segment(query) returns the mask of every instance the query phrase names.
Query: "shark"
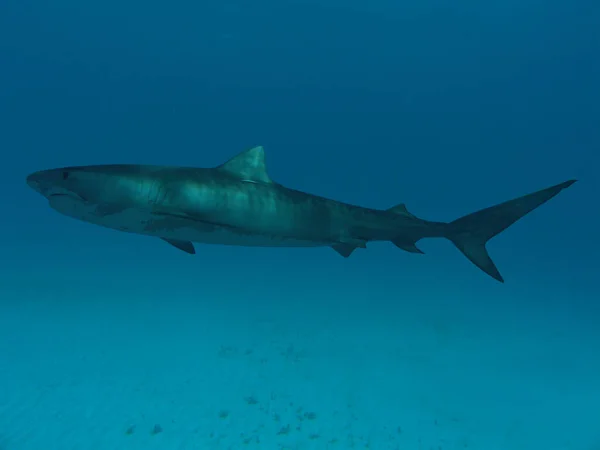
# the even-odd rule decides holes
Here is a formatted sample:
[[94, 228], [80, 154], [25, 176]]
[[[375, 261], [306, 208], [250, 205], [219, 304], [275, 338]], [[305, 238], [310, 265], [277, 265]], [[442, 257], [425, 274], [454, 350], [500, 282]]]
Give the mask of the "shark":
[[75, 166], [37, 171], [27, 176], [26, 183], [46, 199], [51, 208], [66, 216], [111, 229], [158, 238], [178, 249], [190, 254], [196, 254], [194, 243], [267, 247], [330, 247], [345, 258], [373, 241], [388, 241], [404, 251], [417, 254], [424, 253], [416, 244], [423, 238], [444, 238], [449, 240], [476, 266], [497, 281], [505, 282], [487, 250], [486, 244], [505, 229], [577, 181], [573, 179], [472, 213], [450, 222], [430, 221], [414, 216], [402, 202], [388, 209], [377, 209], [354, 205], [289, 188], [272, 180], [266, 168], [264, 147], [256, 146], [240, 153], [218, 166], [204, 168], [126, 164]]

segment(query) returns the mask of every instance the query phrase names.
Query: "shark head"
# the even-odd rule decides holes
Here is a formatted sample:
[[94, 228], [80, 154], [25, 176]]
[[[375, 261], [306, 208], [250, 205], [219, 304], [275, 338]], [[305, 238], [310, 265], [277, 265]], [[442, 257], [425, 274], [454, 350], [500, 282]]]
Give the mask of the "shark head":
[[62, 168], [60, 169], [52, 169], [35, 172], [29, 175], [26, 180], [29, 186], [49, 200], [62, 197], [80, 202], [85, 201], [84, 192], [89, 180], [85, 180], [86, 176], [82, 176], [83, 172], [75, 168]]
[[94, 179], [94, 174], [90, 173], [78, 168], [61, 168], [40, 171], [30, 174], [26, 180], [29, 186], [48, 200], [50, 207], [63, 214], [81, 219], [84, 216], [94, 207], [94, 191], [98, 189]]

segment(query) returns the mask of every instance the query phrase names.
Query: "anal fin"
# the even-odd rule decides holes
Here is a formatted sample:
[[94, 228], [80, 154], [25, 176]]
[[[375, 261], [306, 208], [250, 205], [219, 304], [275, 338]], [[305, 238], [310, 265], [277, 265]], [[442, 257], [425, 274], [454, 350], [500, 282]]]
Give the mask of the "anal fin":
[[392, 243], [399, 248], [405, 251], [412, 253], [423, 254], [424, 252], [417, 247], [415, 242], [411, 240], [401, 239], [394, 239], [396, 240], [392, 240]]
[[178, 249], [183, 251], [189, 254], [196, 254], [195, 249], [193, 243], [189, 241], [185, 241], [166, 238], [160, 238], [164, 241]]

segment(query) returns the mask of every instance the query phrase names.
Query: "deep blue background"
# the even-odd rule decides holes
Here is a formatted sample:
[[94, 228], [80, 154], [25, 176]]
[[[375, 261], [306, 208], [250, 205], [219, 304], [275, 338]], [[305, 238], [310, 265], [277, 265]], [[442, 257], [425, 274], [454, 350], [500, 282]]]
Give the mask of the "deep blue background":
[[[423, 280], [445, 277], [449, 271], [465, 281], [494, 283], [472, 270], [448, 244], [426, 243], [427, 259], [403, 254], [391, 246], [377, 246], [344, 262], [329, 250], [300, 251], [207, 249], [202, 262], [183, 260], [179, 254], [149, 241], [87, 227], [52, 213], [24, 184], [25, 175], [34, 170], [65, 165], [124, 162], [211, 166], [252, 145], [265, 145], [271, 177], [290, 186], [356, 203], [382, 208], [404, 201], [415, 215], [446, 221], [471, 211], [573, 177], [582, 181], [496, 240], [490, 247], [505, 276], [597, 294], [600, 215], [598, 208], [600, 162], [600, 68], [599, 7], [595, 2], [506, 4], [496, 5], [433, 3], [416, 5], [284, 3], [144, 4], [60, 2], [56, 3], [4, 1], [0, 7], [1, 88], [0, 119], [2, 156], [4, 263], [16, 270], [31, 270], [37, 258], [49, 264], [74, 264], [76, 251], [98, 260], [123, 254], [122, 245], [130, 243], [173, 264], [205, 264], [213, 258], [262, 261], [281, 268], [276, 261], [309, 261], [322, 255], [324, 268], [389, 272], [397, 282], [407, 283], [415, 266]], [[130, 253], [129, 265], [143, 264]]]
[[[73, 336], [86, 335], [81, 317], [102, 317], [90, 332], [106, 350], [111, 344], [111, 317], [122, 317], [121, 329], [145, 329], [151, 338], [157, 329], [177, 338], [177, 311], [194, 311], [187, 302], [213, 306], [232, 322], [280, 310], [286, 318], [274, 323], [317, 323], [324, 318], [349, 329], [356, 342], [377, 334], [379, 321], [392, 331], [401, 311], [420, 309], [443, 330], [469, 323], [472, 331], [457, 330], [457, 336], [483, 336], [543, 375], [529, 387], [514, 373], [481, 381], [504, 389], [508, 378], [527, 393], [549, 390], [538, 430], [561, 425], [561, 431], [598, 429], [593, 402], [588, 413], [556, 405], [577, 398], [577, 386], [597, 386], [600, 307], [600, 202], [600, 4], [597, 0], [480, 2], [357, 0], [161, 2], [0, 0], [0, 304], [6, 317], [37, 319], [7, 332], [5, 346], [41, 372], [44, 359], [35, 350], [47, 340], [59, 355], [61, 317]], [[574, 177], [581, 181], [490, 242], [489, 249], [507, 282], [503, 286], [476, 269], [447, 241], [423, 241], [424, 256], [408, 254], [387, 243], [376, 243], [344, 260], [330, 249], [271, 249], [200, 246], [192, 258], [157, 240], [94, 227], [56, 214], [24, 182], [28, 172], [68, 165], [123, 163], [212, 166], [253, 145], [265, 145], [269, 173], [274, 180], [291, 187], [353, 203], [384, 209], [404, 201], [411, 212], [429, 220], [451, 220], [467, 213]], [[473, 367], [495, 358], [485, 339], [476, 342], [485, 354], [463, 354]], [[58, 378], [78, 374], [64, 365], [53, 366]], [[320, 333], [305, 333], [343, 341], [336, 328]], [[20, 335], [21, 329], [43, 329], [42, 337]], [[63, 361], [69, 361], [73, 337], [66, 338]], [[95, 360], [118, 363], [109, 350]], [[434, 372], [426, 379], [446, 389]], [[532, 337], [532, 347], [523, 347], [523, 336]], [[188, 312], [188, 328], [193, 329], [194, 313]], [[96, 305], [85, 313], [86, 300]], [[528, 358], [530, 350], [544, 361]], [[178, 365], [177, 353], [166, 352]], [[522, 337], [511, 340], [513, 328]]]
[[[52, 236], [56, 245], [86, 247], [92, 255], [96, 245], [79, 241], [75, 233], [84, 233], [83, 238], [115, 243], [120, 236], [86, 228], [51, 213], [24, 184], [25, 175], [34, 170], [65, 165], [124, 162], [212, 166], [251, 145], [265, 145], [271, 177], [290, 186], [351, 202], [382, 208], [403, 201], [415, 215], [447, 221], [469, 211], [574, 177], [582, 181], [503, 235], [490, 247], [505, 275], [551, 280], [594, 290], [600, 249], [598, 200], [600, 167], [600, 5], [595, 1], [483, 3], [427, 2], [402, 3], [292, 2], [138, 2], [50, 2], [5, 0], [0, 5], [0, 142], [2, 165], [4, 263], [16, 264], [41, 256], [36, 245]], [[397, 272], [398, 279], [412, 262], [436, 271], [447, 247], [451, 261], [463, 258], [442, 243], [427, 243], [428, 262], [379, 246], [355, 257]], [[309, 254], [252, 250], [253, 258], [310, 258]], [[461, 264], [458, 277], [477, 280], [480, 275]], [[331, 257], [328, 263], [338, 266], [349, 263]], [[163, 253], [176, 261], [181, 255]]]

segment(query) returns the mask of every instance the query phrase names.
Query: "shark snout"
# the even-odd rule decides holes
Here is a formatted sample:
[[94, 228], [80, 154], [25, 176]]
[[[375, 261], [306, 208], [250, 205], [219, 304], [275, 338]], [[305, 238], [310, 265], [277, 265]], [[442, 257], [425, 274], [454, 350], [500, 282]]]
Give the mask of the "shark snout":
[[68, 172], [61, 170], [43, 170], [29, 174], [26, 179], [26, 183], [33, 189], [41, 194], [46, 196], [51, 191], [63, 189], [65, 188], [64, 183], [68, 176]]
[[38, 192], [41, 192], [41, 189], [43, 178], [42, 172], [35, 172], [27, 176], [26, 181], [27, 185], [33, 189]]

